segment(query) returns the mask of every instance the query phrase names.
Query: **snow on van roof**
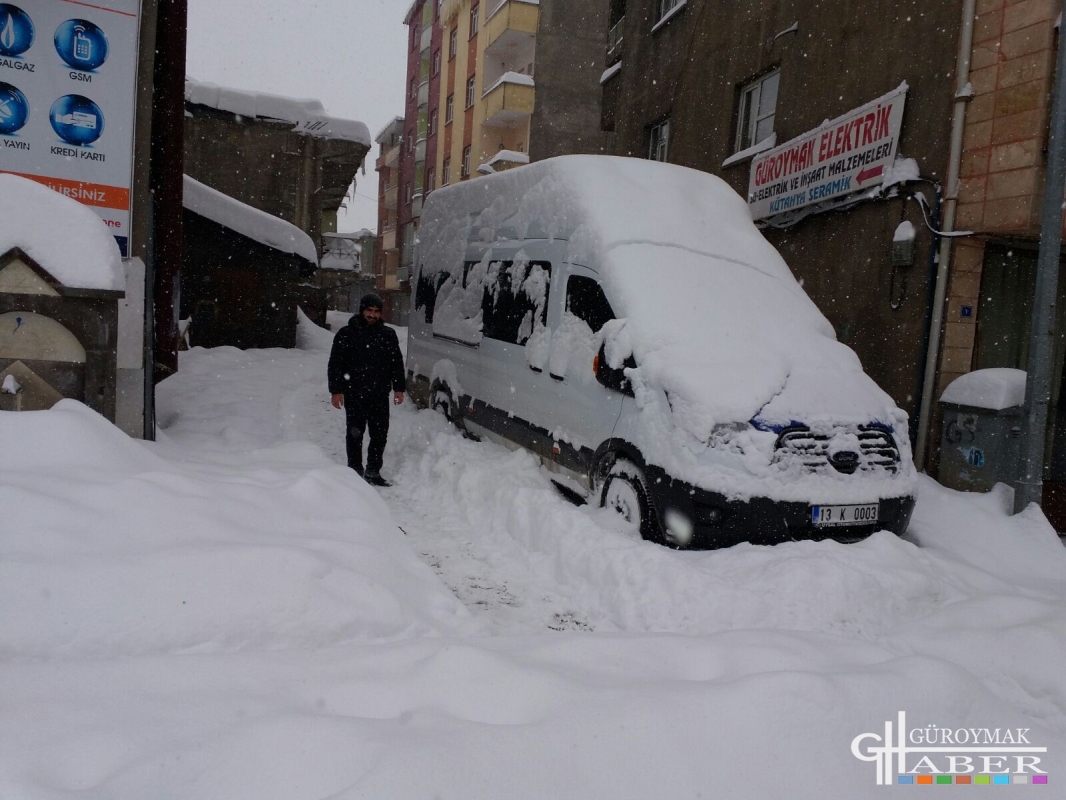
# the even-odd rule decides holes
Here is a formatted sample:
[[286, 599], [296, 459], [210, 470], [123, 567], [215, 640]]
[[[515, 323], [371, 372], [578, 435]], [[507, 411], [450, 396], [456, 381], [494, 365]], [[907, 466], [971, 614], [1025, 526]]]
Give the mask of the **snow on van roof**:
[[863, 371], [856, 354], [836, 340], [831, 325], [804, 292], [780, 255], [755, 227], [745, 201], [718, 177], [683, 167], [638, 159], [601, 156], [562, 156], [435, 191], [426, 202], [418, 237], [424, 272], [460, 270], [468, 242], [544, 238], [568, 240], [568, 261], [599, 270], [602, 286], [618, 318], [626, 321], [608, 336], [608, 359], [617, 366], [631, 353], [639, 365], [631, 374], [640, 404], [650, 403], [657, 391], [668, 399], [674, 424], [706, 443], [715, 425], [751, 421], [771, 429], [799, 422], [905, 424], [906, 417]]
[[125, 291], [125, 280], [120, 251], [112, 233], [92, 209], [37, 182], [11, 174], [0, 174], [0, 257], [16, 246], [67, 288]]

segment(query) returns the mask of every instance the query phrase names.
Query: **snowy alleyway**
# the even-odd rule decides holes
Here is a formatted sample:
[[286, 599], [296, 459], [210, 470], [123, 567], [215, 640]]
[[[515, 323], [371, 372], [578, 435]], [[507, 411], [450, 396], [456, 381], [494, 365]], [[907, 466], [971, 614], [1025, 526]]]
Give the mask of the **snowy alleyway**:
[[83, 407], [66, 401], [50, 412], [0, 415], [0, 444], [19, 457], [0, 460], [0, 686], [0, 798], [111, 800], [321, 800], [457, 798], [797, 798], [849, 800], [875, 793], [875, 766], [853, 757], [851, 741], [905, 712], [912, 727], [1026, 728], [1050, 778], [1045, 795], [1059, 798], [1066, 737], [1066, 552], [1040, 515], [1007, 516], [1005, 495], [961, 496], [925, 480], [908, 540], [883, 532], [855, 545], [803, 542], [765, 548], [744, 545], [716, 552], [678, 552], [641, 541], [604, 512], [566, 502], [530, 455], [463, 438], [438, 415], [406, 404], [395, 410], [384, 472], [395, 486], [376, 492], [343, 467], [343, 416], [329, 406], [324, 373], [331, 333], [302, 325], [299, 350], [196, 349], [182, 354], [181, 371], [159, 386], [159, 442], [135, 443]]

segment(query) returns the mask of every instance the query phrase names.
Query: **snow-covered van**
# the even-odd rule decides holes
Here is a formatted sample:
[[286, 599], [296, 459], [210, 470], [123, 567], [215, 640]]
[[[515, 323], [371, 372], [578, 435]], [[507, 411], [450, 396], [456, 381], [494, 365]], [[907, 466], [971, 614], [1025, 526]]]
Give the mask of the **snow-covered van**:
[[799, 285], [778, 253], [756, 230], [744, 201], [723, 181], [706, 173], [646, 160], [567, 155], [436, 190], [425, 202], [416, 250], [407, 363], [409, 392], [418, 403], [438, 408], [462, 429], [530, 450], [593, 502], [617, 509], [647, 537], [680, 546], [721, 547], [744, 541], [767, 543], [810, 538], [856, 540], [882, 528], [902, 534], [912, 513], [917, 484], [907, 436], [907, 417], [864, 372], [854, 352], [836, 340], [833, 329]]

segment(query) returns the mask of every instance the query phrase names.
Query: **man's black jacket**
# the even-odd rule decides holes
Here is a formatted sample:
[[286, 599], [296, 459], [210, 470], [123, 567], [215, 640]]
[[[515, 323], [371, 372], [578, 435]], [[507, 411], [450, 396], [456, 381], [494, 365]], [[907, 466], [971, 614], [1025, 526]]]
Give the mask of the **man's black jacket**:
[[328, 385], [330, 394], [342, 393], [349, 399], [367, 399], [394, 391], [405, 391], [405, 377], [404, 366], [396, 332], [383, 323], [368, 324], [362, 316], [357, 314], [335, 336], [328, 365]]

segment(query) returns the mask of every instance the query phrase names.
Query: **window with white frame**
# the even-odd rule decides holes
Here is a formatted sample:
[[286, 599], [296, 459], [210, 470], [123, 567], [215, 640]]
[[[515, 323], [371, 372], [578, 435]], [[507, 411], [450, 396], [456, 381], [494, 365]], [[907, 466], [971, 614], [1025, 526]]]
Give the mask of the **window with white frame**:
[[455, 58], [458, 50], [458, 28], [456, 27], [451, 29], [449, 36], [449, 47], [448, 54], [449, 60]]
[[774, 132], [774, 123], [780, 78], [780, 70], [774, 70], [744, 86], [741, 90], [735, 151], [739, 152], [762, 142]]
[[475, 99], [476, 75], [473, 75], [468, 78], [466, 86], [466, 100], [465, 107], [469, 108], [474, 105]]
[[449, 157], [443, 161], [442, 180], [442, 185], [449, 185], [451, 181], [451, 162]]
[[446, 103], [446, 111], [445, 120], [446, 124], [451, 123], [454, 118], [454, 95], [450, 94], [447, 98]]
[[652, 160], [667, 162], [670, 130], [670, 120], [667, 118], [649, 127], [649, 141], [648, 158]]
[[466, 178], [470, 176], [471, 146], [466, 146], [463, 150], [462, 154], [461, 173], [461, 178]]
[[430, 113], [428, 124], [428, 132], [430, 136], [437, 134], [438, 116], [438, 109], [433, 109]]
[[441, 64], [441, 53], [439, 49], [434, 51], [432, 59], [432, 74], [437, 76], [440, 72]]
[[471, 38], [477, 34], [479, 30], [479, 23], [480, 9], [479, 4], [474, 4], [470, 10], [470, 36]]

